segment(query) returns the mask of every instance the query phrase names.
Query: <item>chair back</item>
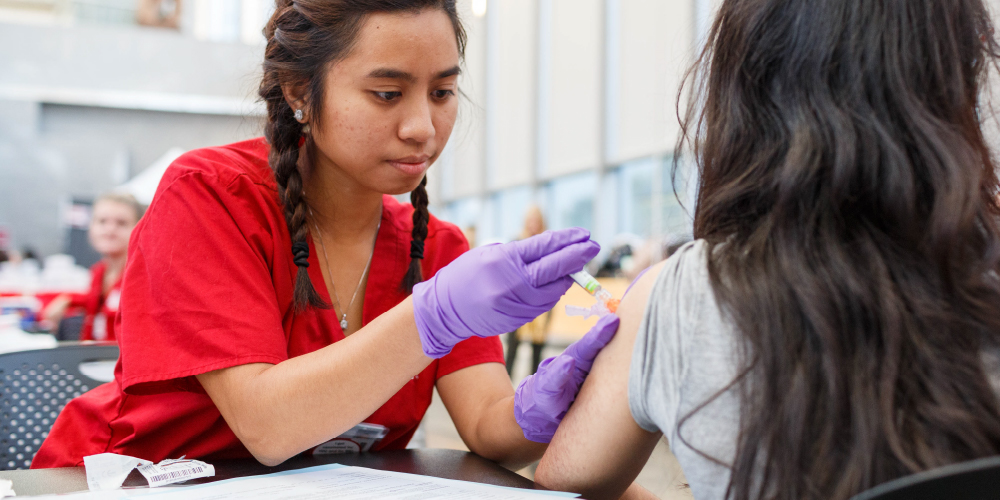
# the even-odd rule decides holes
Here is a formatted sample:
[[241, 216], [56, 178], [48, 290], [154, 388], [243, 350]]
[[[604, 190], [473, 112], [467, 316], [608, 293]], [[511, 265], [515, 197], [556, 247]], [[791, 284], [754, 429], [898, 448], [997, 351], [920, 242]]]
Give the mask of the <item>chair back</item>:
[[950, 465], [897, 479], [877, 486], [855, 496], [850, 500], [936, 500], [940, 499], [959, 500], [993, 500], [1000, 496], [1000, 456], [996, 456]]
[[0, 470], [28, 469], [37, 450], [50, 431], [57, 416], [69, 401], [102, 383], [80, 372], [80, 364], [85, 362], [117, 359], [119, 352], [117, 344], [63, 345], [55, 348], [15, 352], [0, 354]]

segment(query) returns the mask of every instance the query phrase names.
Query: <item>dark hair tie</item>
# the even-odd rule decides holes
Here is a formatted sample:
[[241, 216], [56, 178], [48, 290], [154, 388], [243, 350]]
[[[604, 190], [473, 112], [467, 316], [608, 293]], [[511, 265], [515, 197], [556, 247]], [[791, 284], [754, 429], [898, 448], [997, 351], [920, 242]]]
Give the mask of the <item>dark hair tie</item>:
[[411, 239], [410, 259], [424, 259], [424, 241], [412, 240]]
[[297, 267], [309, 267], [309, 247], [307, 243], [303, 241], [295, 242], [292, 246], [292, 250], [294, 258], [294, 262]]

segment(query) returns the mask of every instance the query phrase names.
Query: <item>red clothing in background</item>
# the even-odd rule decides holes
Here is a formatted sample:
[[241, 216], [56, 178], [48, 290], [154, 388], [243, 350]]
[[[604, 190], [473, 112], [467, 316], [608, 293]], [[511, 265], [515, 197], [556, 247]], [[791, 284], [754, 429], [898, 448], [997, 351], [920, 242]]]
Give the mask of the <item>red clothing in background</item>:
[[92, 281], [88, 294], [75, 294], [71, 296], [71, 307], [84, 307], [85, 315], [80, 334], [79, 340], [116, 340], [114, 326], [120, 303], [122, 276], [117, 279], [106, 295], [103, 290], [104, 278], [107, 267], [104, 261], [100, 260], [90, 268]]
[[[77, 398], [65, 408], [33, 461], [33, 468], [82, 465], [82, 457], [107, 451], [156, 461], [183, 456], [210, 460], [251, 456], [231, 430], [194, 376], [210, 371], [250, 363], [278, 363], [345, 339], [334, 311], [311, 309], [297, 315], [293, 311], [293, 281], [296, 271], [291, 251], [291, 242], [267, 159], [267, 145], [261, 138], [227, 146], [193, 151], [176, 160], [166, 173], [150, 207], [131, 237], [117, 332], [122, 354], [116, 368], [115, 380]], [[437, 378], [475, 364], [504, 361], [498, 338], [473, 338], [458, 344], [455, 349], [414, 377], [364, 422], [386, 426], [390, 432], [374, 449], [401, 449], [406, 446], [429, 405]], [[383, 213], [365, 293], [363, 320], [365, 325], [406, 298], [399, 286], [409, 264], [412, 207], [385, 195]], [[468, 244], [457, 227], [430, 217], [423, 264], [425, 279], [468, 249]], [[310, 242], [310, 278], [321, 295], [329, 301], [314, 245]]]

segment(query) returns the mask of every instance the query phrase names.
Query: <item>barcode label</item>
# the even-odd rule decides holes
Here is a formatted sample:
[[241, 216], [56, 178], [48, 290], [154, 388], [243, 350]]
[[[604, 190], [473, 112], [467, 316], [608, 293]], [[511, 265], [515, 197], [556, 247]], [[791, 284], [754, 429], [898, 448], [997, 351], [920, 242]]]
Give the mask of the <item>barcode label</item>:
[[201, 467], [197, 467], [191, 469], [175, 471], [152, 476], [148, 480], [151, 482], [159, 482], [171, 479], [174, 479], [200, 473], [205, 470]]
[[147, 480], [150, 487], [162, 486], [175, 483], [203, 477], [210, 477], [215, 475], [214, 467], [206, 463], [194, 460], [180, 460], [165, 460], [157, 464], [151, 464], [139, 467], [139, 471]]

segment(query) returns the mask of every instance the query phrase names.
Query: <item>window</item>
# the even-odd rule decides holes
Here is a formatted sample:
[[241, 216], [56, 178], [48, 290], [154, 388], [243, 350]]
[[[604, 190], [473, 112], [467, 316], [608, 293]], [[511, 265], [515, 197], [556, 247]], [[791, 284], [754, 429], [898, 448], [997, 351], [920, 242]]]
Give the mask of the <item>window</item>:
[[546, 216], [549, 229], [558, 229], [577, 226], [593, 230], [594, 201], [597, 185], [597, 175], [594, 171], [553, 179], [546, 188], [547, 205], [543, 210]]
[[619, 190], [619, 216], [618, 233], [628, 233], [648, 238], [655, 230], [653, 226], [654, 202], [654, 181], [655, 169], [660, 166], [656, 158], [644, 158], [623, 164], [617, 171]]
[[500, 191], [493, 195], [493, 203], [495, 223], [495, 237], [503, 241], [511, 241], [519, 238], [523, 230], [523, 224], [527, 208], [532, 204], [531, 189], [527, 186], [521, 186]]

